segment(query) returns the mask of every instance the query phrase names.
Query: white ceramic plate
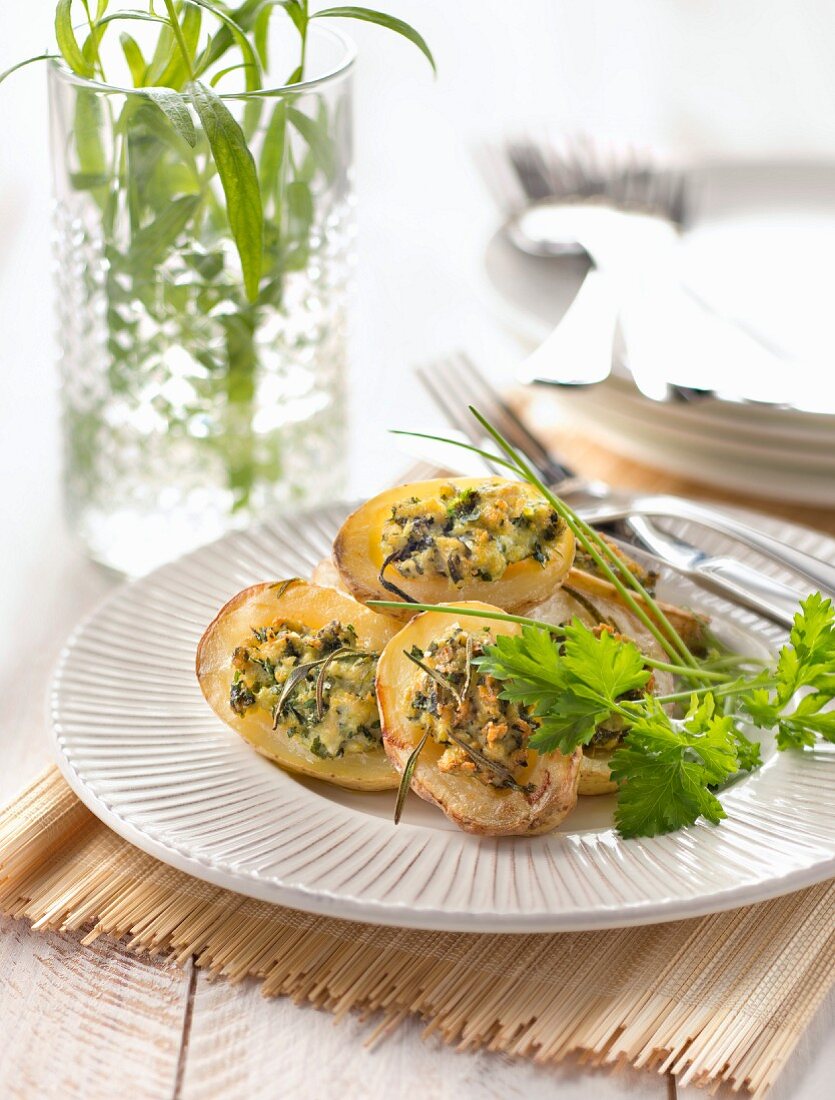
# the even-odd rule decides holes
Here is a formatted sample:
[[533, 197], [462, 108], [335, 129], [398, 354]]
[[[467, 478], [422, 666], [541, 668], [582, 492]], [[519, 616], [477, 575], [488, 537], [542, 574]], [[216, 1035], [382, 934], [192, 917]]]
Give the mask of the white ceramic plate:
[[[766, 744], [764, 768], [722, 793], [728, 819], [718, 828], [703, 823], [664, 837], [624, 841], [611, 829], [611, 799], [585, 799], [558, 831], [539, 838], [478, 838], [461, 833], [436, 809], [411, 795], [402, 824], [392, 825], [394, 793], [363, 794], [296, 779], [259, 756], [213, 714], [203, 699], [193, 671], [195, 647], [202, 631], [228, 597], [251, 582], [307, 574], [328, 549], [346, 508], [336, 506], [229, 536], [118, 590], [71, 638], [61, 657], [52, 692], [52, 728], [58, 763], [74, 791], [108, 826], [148, 853], [192, 875], [243, 894], [318, 913], [395, 925], [481, 932], [588, 929], [683, 918], [757, 901], [824, 879], [835, 872], [835, 802], [831, 795], [835, 764], [835, 745], [801, 753], [777, 754]], [[780, 630], [712, 596], [698, 599], [736, 642], [760, 649], [780, 644]], [[765, 528], [827, 558], [835, 554], [835, 541], [762, 518]], [[693, 589], [664, 578], [664, 594], [692, 601]], [[733, 549], [720, 535], [701, 533], [714, 551]]]

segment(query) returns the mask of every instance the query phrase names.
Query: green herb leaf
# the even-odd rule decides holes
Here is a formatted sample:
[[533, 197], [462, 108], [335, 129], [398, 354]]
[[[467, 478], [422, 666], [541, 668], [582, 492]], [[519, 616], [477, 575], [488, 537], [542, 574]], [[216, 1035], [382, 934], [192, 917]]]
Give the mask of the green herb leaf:
[[322, 10], [312, 14], [311, 19], [330, 17], [352, 19], [369, 22], [391, 30], [401, 35], [417, 46], [427, 59], [432, 67], [433, 73], [437, 71], [435, 61], [431, 51], [425, 40], [411, 25], [400, 19], [385, 13], [363, 7], [349, 6], [342, 6]]
[[44, 53], [26, 59], [11, 66], [5, 70], [0, 75], [0, 84], [10, 75], [16, 71], [30, 64], [40, 61], [54, 59], [56, 55], [49, 53]]
[[172, 32], [179, 48], [171, 50], [167, 63], [154, 83], [179, 90], [193, 75], [193, 64], [199, 40], [202, 21], [202, 10], [191, 0], [186, 0], [181, 21], [179, 21], [172, 0], [165, 0]]
[[277, 0], [277, 4], [285, 9], [290, 18], [301, 35], [305, 36], [308, 19], [306, 8], [299, 0]]
[[177, 92], [162, 88], [148, 88], [143, 93], [166, 117], [177, 133], [181, 137], [193, 148], [196, 144], [196, 133], [193, 121], [183, 96]]
[[335, 172], [335, 153], [333, 143], [327, 125], [327, 117], [324, 125], [317, 120], [312, 119], [297, 108], [288, 106], [287, 113], [288, 119], [308, 144], [317, 164], [328, 182], [332, 182]]
[[[237, 21], [227, 14], [224, 10], [205, 0], [189, 0], [189, 3], [196, 4], [208, 11], [223, 23], [238, 46], [247, 64], [246, 75], [246, 87], [249, 92], [261, 88], [261, 66], [257, 55], [244, 30]], [[195, 76], [206, 70], [207, 64], [206, 58], [201, 58], [200, 65], [195, 67]]]
[[281, 179], [281, 169], [284, 157], [286, 126], [286, 102], [282, 99], [276, 103], [265, 132], [259, 166], [259, 179], [263, 199], [272, 194], [275, 204], [275, 219], [278, 220], [280, 208]]
[[[793, 748], [798, 749], [813, 745], [818, 735], [829, 741], [835, 739], [835, 711], [820, 712], [835, 700], [835, 610], [830, 599], [824, 599], [820, 593], [813, 593], [803, 600], [795, 617], [788, 645], [782, 647], [774, 673], [765, 672], [753, 680], [742, 695], [740, 706], [760, 728], [777, 728], [777, 747], [782, 750]], [[793, 697], [804, 689], [805, 693], [793, 710], [788, 710]]]
[[[236, 42], [229, 27], [222, 23], [215, 35], [209, 37], [203, 50], [195, 63], [195, 71], [196, 75], [204, 72], [218, 62]], [[232, 11], [232, 18], [235, 24], [244, 31], [249, 30], [265, 0], [244, 0], [243, 4]]]
[[615, 636], [606, 629], [596, 634], [577, 618], [565, 628], [564, 665], [572, 675], [576, 692], [613, 707], [618, 698], [644, 686], [650, 678], [650, 672], [645, 666], [644, 657], [632, 642]]
[[263, 259], [263, 216], [260, 190], [254, 161], [241, 128], [217, 94], [200, 82], [193, 82], [189, 87], [192, 100], [206, 134], [226, 199], [228, 220], [241, 261], [247, 297], [252, 301], [257, 299]]
[[72, 0], [58, 0], [56, 7], [55, 20], [54, 24], [57, 43], [63, 57], [70, 69], [78, 75], [88, 79], [92, 78], [94, 74], [93, 64], [85, 58], [75, 36], [72, 24], [71, 10]]
[[125, 32], [121, 32], [119, 38], [125, 59], [131, 74], [134, 87], [139, 88], [144, 84], [145, 74], [147, 65], [139, 45], [131, 35]]
[[107, 160], [102, 139], [102, 131], [104, 123], [101, 98], [95, 89], [83, 87], [77, 89], [74, 113], [74, 138], [80, 172], [74, 179], [74, 186], [78, 187], [79, 180], [84, 180], [85, 184], [83, 189], [88, 190], [105, 185], [108, 179]]
[[273, 5], [268, 3], [258, 12], [253, 29], [253, 41], [264, 71], [269, 70], [269, 54], [268, 50], [269, 24], [274, 9]]
[[634, 721], [623, 746], [616, 751], [611, 762], [612, 778], [622, 783], [614, 818], [623, 837], [654, 836], [692, 824], [702, 817], [716, 825], [726, 814], [710, 787], [722, 782], [738, 769], [732, 718], [715, 715], [713, 698], [708, 694], [701, 704], [694, 702], [684, 722], [673, 723], [656, 701], [648, 698], [645, 712]]
[[222, 78], [232, 72], [247, 68], [249, 66], [244, 62], [239, 62], [239, 63], [231, 65], [214, 73], [209, 83], [212, 88], [216, 88]]
[[487, 648], [484, 656], [475, 660], [479, 669], [503, 681], [502, 698], [522, 703], [531, 708], [539, 726], [529, 742], [537, 751], [571, 753], [577, 746], [588, 742], [599, 724], [619, 708], [619, 699], [646, 684], [650, 676], [643, 656], [633, 644], [604, 631], [598, 635], [576, 619], [562, 628], [564, 641], [560, 648], [548, 630], [523, 625], [520, 636], [498, 636], [495, 645]]
[[186, 195], [173, 200], [156, 219], [133, 234], [131, 245], [131, 261], [136, 271], [144, 271], [155, 266], [165, 255], [189, 223], [197, 209], [200, 200], [198, 195]]
[[97, 26], [104, 26], [116, 21], [137, 21], [157, 23], [170, 30], [170, 26], [169, 22], [166, 18], [150, 13], [134, 10], [125, 10], [111, 13], [97, 20]]
[[426, 744], [429, 735], [426, 731], [408, 758], [401, 776], [394, 813], [394, 823], [399, 824], [406, 796], [410, 788], [411, 780], [421, 752]]

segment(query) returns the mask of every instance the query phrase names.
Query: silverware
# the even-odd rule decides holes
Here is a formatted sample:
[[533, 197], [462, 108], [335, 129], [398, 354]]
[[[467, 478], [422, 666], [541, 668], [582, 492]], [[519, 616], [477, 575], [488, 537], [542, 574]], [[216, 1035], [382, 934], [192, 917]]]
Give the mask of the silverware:
[[608, 153], [586, 136], [582, 135], [560, 142], [524, 137], [509, 140], [499, 147], [484, 145], [475, 150], [477, 163], [498, 207], [504, 213], [506, 234], [518, 249], [532, 256], [550, 258], [569, 254], [590, 255], [576, 235], [575, 207], [592, 203], [604, 204], [619, 210], [655, 214], [679, 227], [685, 223], [688, 212], [688, 192], [684, 173], [665, 167], [633, 150]]
[[[588, 521], [598, 525], [620, 521], [628, 540], [672, 569], [786, 627], [790, 627], [802, 592], [775, 580], [748, 565], [727, 557], [711, 555], [682, 539], [664, 531], [648, 517], [672, 516], [689, 520], [726, 533], [798, 573], [824, 591], [835, 592], [835, 568], [783, 543], [720, 511], [671, 496], [633, 497], [617, 492], [604, 483], [580, 479], [533, 434], [465, 354], [459, 353], [418, 368], [416, 373], [450, 424], [478, 447], [498, 455], [495, 446], [468, 411], [470, 405], [477, 407], [533, 466], [542, 480], [558, 489], [560, 496]], [[505, 472], [497, 462], [494, 472]], [[633, 498], [639, 505], [632, 509]]]
[[723, 533], [798, 574], [826, 595], [835, 594], [835, 566], [784, 542], [724, 511], [682, 498], [665, 495], [644, 495], [630, 496], [619, 501], [616, 494], [596, 505], [590, 503], [584, 509], [584, 518], [593, 523], [605, 523], [627, 517], [669, 517], [683, 519]]
[[[607, 157], [586, 138], [577, 138], [558, 149], [556, 145], [529, 139], [509, 141], [499, 149], [483, 145], [475, 154], [485, 180], [503, 214], [505, 235], [519, 250], [536, 257], [554, 257], [572, 253], [586, 254], [591, 264], [572, 303], [549, 337], [520, 365], [517, 375], [522, 383], [538, 382], [563, 386], [591, 385], [605, 380], [610, 374], [623, 292], [618, 279], [612, 276], [612, 266], [624, 265], [617, 257], [643, 255], [646, 241], [661, 240], [665, 253], [675, 244], [677, 226], [683, 222], [686, 209], [685, 178], [679, 173], [665, 170], [634, 153]], [[667, 397], [668, 390], [654, 386], [650, 395]], [[681, 397], [675, 387], [668, 396]]]
[[[716, 309], [682, 283], [675, 270], [679, 232], [688, 214], [687, 186], [683, 174], [633, 154], [605, 157], [587, 140], [562, 145], [527, 138], [508, 142], [498, 150], [484, 150], [479, 157], [480, 166], [505, 216], [505, 235], [519, 250], [538, 256], [564, 254], [569, 238], [576, 238], [593, 263], [569, 309], [549, 337], [520, 365], [518, 380], [560, 385], [594, 384], [605, 379], [611, 371], [613, 341], [619, 323], [624, 342], [626, 363], [639, 390], [652, 401], [694, 401], [714, 397], [728, 387], [728, 375], [719, 365], [730, 357], [767, 378], [784, 368], [787, 354], [747, 325]], [[676, 364], [677, 382], [669, 382], [670, 364]]]

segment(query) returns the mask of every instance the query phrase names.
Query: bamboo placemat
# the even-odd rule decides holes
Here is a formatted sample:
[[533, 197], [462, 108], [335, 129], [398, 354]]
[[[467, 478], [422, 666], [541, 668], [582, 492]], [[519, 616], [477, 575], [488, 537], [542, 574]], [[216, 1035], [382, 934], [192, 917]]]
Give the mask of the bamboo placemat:
[[377, 1020], [372, 1039], [386, 1034], [411, 1014], [425, 1019], [427, 1030], [464, 1049], [483, 1048], [553, 1064], [572, 1054], [591, 1065], [629, 1065], [676, 1074], [680, 1082], [717, 1086], [724, 1081], [760, 1097], [775, 1079], [835, 978], [835, 883], [824, 884], [777, 900], [701, 919], [614, 931], [527, 936], [454, 934], [392, 929], [322, 918], [248, 899], [198, 881], [151, 858], [112, 833], [79, 802], [55, 768], [49, 768], [0, 813], [0, 913], [30, 920], [34, 928], [84, 933], [87, 944], [102, 935], [124, 941], [133, 953], [167, 953], [235, 981], [251, 976], [261, 980], [265, 996], [286, 995], [341, 1015], [354, 1009]]
[[[0, 913], [30, 920], [34, 928], [84, 933], [84, 943], [103, 935], [125, 942], [132, 953], [166, 953], [232, 980], [260, 978], [265, 996], [287, 995], [342, 1016], [353, 1009], [377, 1021], [371, 1039], [382, 1037], [411, 1015], [423, 1018], [427, 1029], [463, 1049], [485, 1048], [550, 1064], [575, 1054], [591, 1065], [629, 1065], [676, 1075], [680, 1083], [717, 1087], [726, 1082], [759, 1098], [773, 1083], [835, 979], [835, 881], [762, 904], [701, 919], [604, 932], [520, 936], [445, 934], [383, 928], [313, 916], [251, 900], [205, 884], [152, 859], [113, 834], [80, 803], [54, 768], [49, 768], [0, 813]], [[580, 435], [560, 428], [559, 448], [583, 473], [629, 487], [701, 495], [699, 486], [612, 456]], [[767, 510], [835, 534], [835, 514], [777, 504]]]

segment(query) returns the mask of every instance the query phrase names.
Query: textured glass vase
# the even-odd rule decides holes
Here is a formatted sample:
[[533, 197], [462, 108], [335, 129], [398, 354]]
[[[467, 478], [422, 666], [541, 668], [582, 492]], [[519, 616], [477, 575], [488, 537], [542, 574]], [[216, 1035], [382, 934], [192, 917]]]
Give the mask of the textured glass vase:
[[258, 171], [265, 219], [264, 264], [257, 300], [248, 300], [220, 182], [201, 127], [193, 149], [176, 133], [162, 112], [144, 95], [79, 79], [57, 65], [50, 69], [50, 105], [55, 187], [55, 243], [66, 498], [69, 521], [95, 559], [125, 573], [139, 574], [234, 527], [337, 497], [344, 489], [346, 462], [346, 298], [352, 258], [351, 131], [350, 104], [353, 52], [341, 36], [321, 29], [313, 38], [308, 70], [325, 74], [296, 86], [223, 98], [244, 131]]

